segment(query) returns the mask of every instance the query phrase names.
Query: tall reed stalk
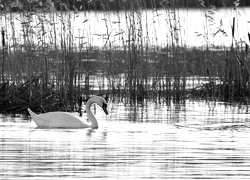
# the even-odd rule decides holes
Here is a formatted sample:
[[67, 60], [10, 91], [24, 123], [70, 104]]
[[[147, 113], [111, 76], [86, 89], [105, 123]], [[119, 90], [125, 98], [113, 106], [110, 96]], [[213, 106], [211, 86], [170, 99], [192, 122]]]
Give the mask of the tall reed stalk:
[[[52, 111], [51, 105], [66, 110], [73, 110], [79, 96], [97, 93], [116, 93], [134, 100], [143, 100], [150, 97], [159, 98], [165, 96], [167, 100], [179, 100], [186, 95], [188, 89], [187, 84], [187, 79], [193, 76], [198, 77], [198, 81], [205, 79], [208, 83], [200, 87], [199, 96], [204, 97], [218, 97], [226, 99], [232, 99], [239, 96], [244, 97], [249, 95], [249, 66], [248, 43], [237, 39], [237, 16], [233, 18], [231, 31], [232, 45], [226, 45], [222, 51], [214, 51], [213, 39], [219, 34], [227, 34], [222, 28], [224, 24], [221, 20], [219, 27], [215, 27], [214, 18], [216, 14], [216, 7], [212, 4], [207, 5], [206, 1], [199, 0], [201, 14], [204, 18], [204, 32], [198, 35], [204, 39], [204, 45], [200, 47], [189, 48], [186, 41], [187, 35], [181, 25], [185, 19], [181, 19], [180, 13], [185, 6], [185, 1], [177, 1], [173, 0], [165, 1], [152, 0], [148, 1], [137, 0], [133, 1], [95, 1], [89, 1], [89, 5], [82, 1], [76, 1], [74, 6], [68, 1], [48, 1], [37, 4], [26, 3], [18, 12], [1, 11], [1, 68], [1, 83], [12, 82], [18, 84], [28, 84], [28, 99], [23, 100], [29, 107], [37, 98], [38, 104]], [[105, 29], [101, 34], [95, 33], [97, 29], [92, 29], [91, 23], [104, 24]], [[157, 36], [151, 36], [156, 33], [162, 31], [166, 39], [166, 43], [160, 44]], [[157, 29], [157, 24], [161, 23], [163, 15], [166, 26], [162, 29]], [[103, 43], [103, 47], [94, 47], [93, 44], [96, 39]], [[93, 90], [97, 79], [99, 92]], [[239, 5], [239, 0], [234, 1], [236, 12]], [[111, 11], [115, 4], [119, 9]], [[90, 7], [97, 11], [86, 11]], [[150, 10], [145, 8], [149, 6], [154, 7]], [[21, 29], [21, 35], [17, 33]]]

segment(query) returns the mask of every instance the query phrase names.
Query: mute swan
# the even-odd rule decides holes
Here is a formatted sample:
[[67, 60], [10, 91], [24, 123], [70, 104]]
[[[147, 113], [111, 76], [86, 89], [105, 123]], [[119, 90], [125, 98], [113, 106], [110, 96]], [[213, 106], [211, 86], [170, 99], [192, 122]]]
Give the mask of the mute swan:
[[105, 99], [102, 97], [98, 96], [94, 96], [88, 100], [86, 106], [87, 117], [88, 117], [91, 122], [91, 123], [84, 122], [82, 118], [75, 116], [71, 113], [63, 112], [52, 112], [40, 114], [38, 115], [36, 114], [28, 108], [29, 113], [32, 119], [34, 120], [38, 127], [47, 128], [85, 128], [90, 127], [94, 129], [98, 128], [98, 123], [95, 117], [91, 111], [90, 108], [93, 103], [95, 103], [101, 107], [104, 111], [107, 116], [108, 114], [107, 107], [107, 103]]

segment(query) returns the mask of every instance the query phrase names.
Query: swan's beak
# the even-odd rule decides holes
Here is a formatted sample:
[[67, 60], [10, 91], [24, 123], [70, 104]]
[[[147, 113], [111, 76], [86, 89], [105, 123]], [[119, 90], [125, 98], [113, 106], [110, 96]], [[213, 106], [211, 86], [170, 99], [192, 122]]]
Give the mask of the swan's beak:
[[104, 102], [102, 108], [106, 115], [108, 115], [107, 106], [107, 104], [104, 104]]

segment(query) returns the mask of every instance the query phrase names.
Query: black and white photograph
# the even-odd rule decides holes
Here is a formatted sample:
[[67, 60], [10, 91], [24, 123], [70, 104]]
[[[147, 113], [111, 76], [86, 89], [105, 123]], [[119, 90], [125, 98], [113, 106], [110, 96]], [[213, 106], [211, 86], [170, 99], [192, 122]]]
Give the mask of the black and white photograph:
[[250, 0], [0, 0], [0, 180], [66, 180], [70, 179], [131, 180], [192, 180], [196, 179], [211, 180], [243, 180], [250, 179]]

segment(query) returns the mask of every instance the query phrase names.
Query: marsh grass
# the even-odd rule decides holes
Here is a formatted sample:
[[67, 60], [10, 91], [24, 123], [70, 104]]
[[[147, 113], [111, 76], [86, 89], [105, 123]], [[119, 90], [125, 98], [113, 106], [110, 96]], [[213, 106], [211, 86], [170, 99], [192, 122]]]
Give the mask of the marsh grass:
[[[79, 15], [79, 10], [70, 11], [65, 3], [59, 3], [61, 11], [56, 10], [51, 1], [47, 1], [42, 8], [28, 7], [33, 11], [21, 10], [19, 12], [1, 11], [2, 22], [1, 33], [2, 44], [1, 49], [1, 111], [16, 110], [23, 110], [31, 106], [37, 110], [41, 107], [47, 111], [56, 110], [75, 111], [80, 108], [77, 106], [78, 100], [83, 94], [85, 98], [93, 94], [110, 94], [135, 101], [142, 101], [148, 98], [159, 99], [163, 98], [167, 101], [173, 100], [177, 102], [191, 94], [198, 97], [231, 100], [249, 97], [249, 57], [248, 42], [239, 41], [236, 37], [237, 31], [235, 17], [233, 17], [231, 33], [232, 45], [227, 45], [221, 50], [214, 50], [213, 40], [209, 38], [211, 34], [226, 33], [219, 26], [216, 33], [212, 28], [216, 7], [210, 4], [207, 8], [204, 0], [199, 0], [204, 21], [204, 33], [200, 35], [205, 39], [203, 47], [186, 48], [185, 36], [180, 29], [189, 27], [181, 27], [179, 12], [180, 8], [184, 8], [183, 1], [162, 1], [161, 6], [166, 15], [167, 27], [163, 31], [170, 31], [166, 35], [168, 40], [166, 45], [159, 45], [157, 37], [150, 39], [149, 28], [154, 28], [155, 33], [158, 29], [152, 24], [145, 23], [146, 33], [143, 27], [143, 20], [148, 18], [145, 9], [146, 5], [142, 0], [131, 1], [128, 8], [128, 4], [121, 4], [122, 11], [112, 11], [117, 20], [112, 22], [108, 5], [103, 3], [102, 18], [99, 23], [105, 23], [106, 28], [103, 34], [94, 34], [88, 25], [90, 18], [87, 11], [82, 22], [82, 29], [75, 30], [75, 23], [80, 23], [76, 20]], [[99, 37], [104, 43], [104, 47], [93, 47], [91, 35]], [[197, 85], [193, 82], [193, 86], [187, 85], [187, 80], [194, 75], [193, 81], [201, 81], [205, 78], [206, 83]], [[159, 14], [158, 9], [151, 9], [154, 16], [155, 23]], [[234, 1], [236, 12], [240, 1]], [[122, 19], [125, 19], [126, 29], [122, 27]], [[118, 24], [118, 30], [113, 28], [113, 24]], [[156, 5], [156, 1], [151, 1], [151, 5]], [[21, 29], [21, 36], [16, 33]], [[79, 35], [75, 38], [76, 30]]]

